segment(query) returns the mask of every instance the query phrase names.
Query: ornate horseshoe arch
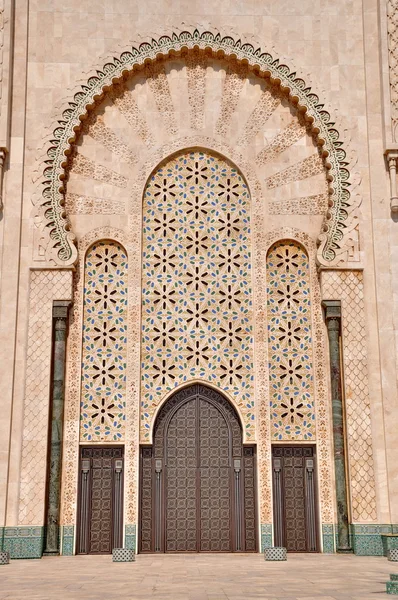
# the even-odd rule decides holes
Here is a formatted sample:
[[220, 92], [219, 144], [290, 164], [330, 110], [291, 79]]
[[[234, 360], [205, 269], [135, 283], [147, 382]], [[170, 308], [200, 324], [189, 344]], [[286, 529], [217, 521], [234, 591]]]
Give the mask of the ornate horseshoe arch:
[[60, 266], [69, 266], [77, 261], [77, 251], [64, 209], [64, 185], [67, 156], [77, 136], [81, 123], [88, 111], [112, 85], [126, 74], [143, 65], [185, 50], [199, 49], [211, 51], [214, 56], [222, 56], [236, 59], [240, 63], [246, 64], [262, 77], [268, 77], [289, 95], [290, 100], [305, 113], [323, 153], [330, 183], [330, 197], [329, 206], [322, 230], [318, 238], [318, 260], [321, 265], [332, 265], [339, 261], [344, 250], [344, 235], [352, 218], [350, 212], [354, 209], [350, 201], [349, 180], [345, 150], [329, 113], [325, 110], [318, 97], [304, 81], [272, 55], [250, 44], [245, 44], [228, 36], [222, 37], [207, 31], [201, 33], [196, 30], [165, 36], [133, 48], [108, 62], [90, 78], [69, 103], [52, 135], [47, 153], [42, 196], [39, 202], [39, 212], [43, 229], [49, 237], [46, 250], [46, 259]]

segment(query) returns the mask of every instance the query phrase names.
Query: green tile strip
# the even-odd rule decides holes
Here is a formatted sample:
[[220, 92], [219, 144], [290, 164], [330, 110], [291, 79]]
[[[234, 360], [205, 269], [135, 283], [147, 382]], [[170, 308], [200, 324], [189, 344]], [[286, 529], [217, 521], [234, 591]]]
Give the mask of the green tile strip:
[[65, 525], [61, 527], [61, 537], [62, 541], [61, 552], [63, 556], [72, 556], [74, 553], [74, 525]]
[[335, 526], [332, 524], [322, 524], [322, 537], [323, 553], [335, 553]]
[[41, 558], [43, 553], [44, 530], [44, 526], [39, 526], [27, 527], [22, 526], [18, 527], [5, 527], [3, 537], [3, 550], [10, 552], [10, 557], [14, 559], [35, 558]]
[[392, 534], [397, 525], [385, 524], [372, 524], [368, 525], [356, 524], [351, 524], [351, 537], [353, 549], [355, 554], [365, 556], [383, 556], [384, 552], [382, 536], [384, 534]]
[[[351, 540], [355, 554], [365, 556], [383, 556], [386, 549], [398, 548], [398, 537], [391, 537], [393, 533], [398, 534], [398, 525], [371, 525], [351, 524]], [[0, 527], [0, 550], [9, 552], [12, 559], [35, 558], [41, 558], [43, 552], [44, 526], [30, 527], [18, 526], [20, 527]], [[67, 557], [74, 554], [74, 525], [62, 526], [62, 554]], [[331, 553], [335, 551], [334, 539], [335, 529], [333, 524], [322, 524], [323, 553]], [[261, 553], [266, 548], [272, 547], [272, 524], [261, 524]], [[136, 550], [136, 524], [125, 525], [125, 548]], [[391, 534], [383, 537], [384, 534]]]
[[131, 524], [129, 525], [125, 525], [125, 542], [124, 546], [126, 549], [133, 550], [136, 552], [136, 526], [135, 524]]
[[265, 549], [268, 548], [272, 547], [272, 525], [270, 524], [261, 524], [261, 552], [264, 552]]

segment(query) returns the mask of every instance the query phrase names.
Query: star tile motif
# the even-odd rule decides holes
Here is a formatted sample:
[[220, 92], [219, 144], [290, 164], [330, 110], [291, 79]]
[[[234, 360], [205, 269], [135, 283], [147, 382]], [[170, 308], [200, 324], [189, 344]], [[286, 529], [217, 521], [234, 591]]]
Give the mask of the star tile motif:
[[287, 241], [273, 245], [267, 257], [267, 278], [268, 282], [267, 297], [269, 356], [270, 409], [272, 437], [276, 440], [315, 440], [315, 422], [312, 347], [310, 289], [309, 259], [303, 248], [297, 243]]
[[196, 151], [179, 155], [160, 167], [151, 178], [145, 191], [144, 202], [142, 309], [142, 434], [148, 439], [151, 420], [157, 406], [166, 393], [185, 382], [195, 379], [211, 382], [234, 399], [245, 419], [246, 436], [253, 439], [255, 414], [253, 396], [253, 347], [250, 234], [250, 198], [247, 186], [237, 169], [219, 157], [204, 152]]
[[80, 441], [120, 441], [124, 439], [126, 378], [127, 334], [127, 257], [122, 247], [112, 241], [102, 241], [93, 245], [87, 252], [85, 263], [84, 310], [83, 321], [82, 376], [80, 425]]

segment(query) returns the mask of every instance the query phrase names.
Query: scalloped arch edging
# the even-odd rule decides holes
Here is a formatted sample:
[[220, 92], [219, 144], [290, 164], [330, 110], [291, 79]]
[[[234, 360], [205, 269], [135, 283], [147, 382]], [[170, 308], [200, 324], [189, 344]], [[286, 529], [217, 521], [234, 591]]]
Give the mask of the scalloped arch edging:
[[306, 83], [286, 66], [266, 52], [228, 36], [195, 30], [160, 37], [123, 53], [105, 64], [102, 71], [97, 71], [77, 93], [64, 111], [52, 135], [44, 172], [44, 187], [40, 204], [45, 220], [45, 226], [51, 238], [46, 257], [61, 266], [73, 264], [77, 259], [77, 251], [74, 241], [74, 235], [68, 228], [68, 223], [63, 206], [63, 199], [66, 156], [71, 145], [76, 140], [76, 131], [81, 123], [81, 119], [104, 91], [127, 72], [159, 57], [167, 57], [170, 53], [192, 48], [207, 49], [246, 62], [263, 76], [267, 76], [279, 83], [280, 87], [289, 91], [289, 96], [303, 109], [311, 120], [319, 141], [327, 155], [327, 165], [332, 188], [328, 213], [319, 240], [318, 257], [323, 264], [331, 265], [341, 251], [341, 244], [349, 217], [350, 202], [349, 179], [345, 151], [334, 123], [317, 96]]

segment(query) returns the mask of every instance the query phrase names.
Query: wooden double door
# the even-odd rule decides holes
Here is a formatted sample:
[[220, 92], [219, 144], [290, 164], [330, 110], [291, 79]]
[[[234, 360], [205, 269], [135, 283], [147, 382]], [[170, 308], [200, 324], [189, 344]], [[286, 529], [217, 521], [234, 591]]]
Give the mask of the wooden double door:
[[316, 496], [316, 487], [315, 448], [310, 446], [274, 446], [272, 452], [273, 483], [274, 545], [286, 547], [288, 552], [319, 552], [319, 541]]
[[123, 447], [96, 447], [80, 447], [78, 520], [77, 535], [77, 554], [110, 554], [113, 549], [122, 547], [123, 535], [122, 527], [123, 523], [123, 464], [124, 452]]
[[241, 427], [235, 412], [226, 399], [216, 391], [201, 385], [194, 385], [175, 394], [160, 411], [155, 427], [153, 447], [141, 447], [140, 552], [213, 552], [256, 551], [255, 447], [243, 447]]

